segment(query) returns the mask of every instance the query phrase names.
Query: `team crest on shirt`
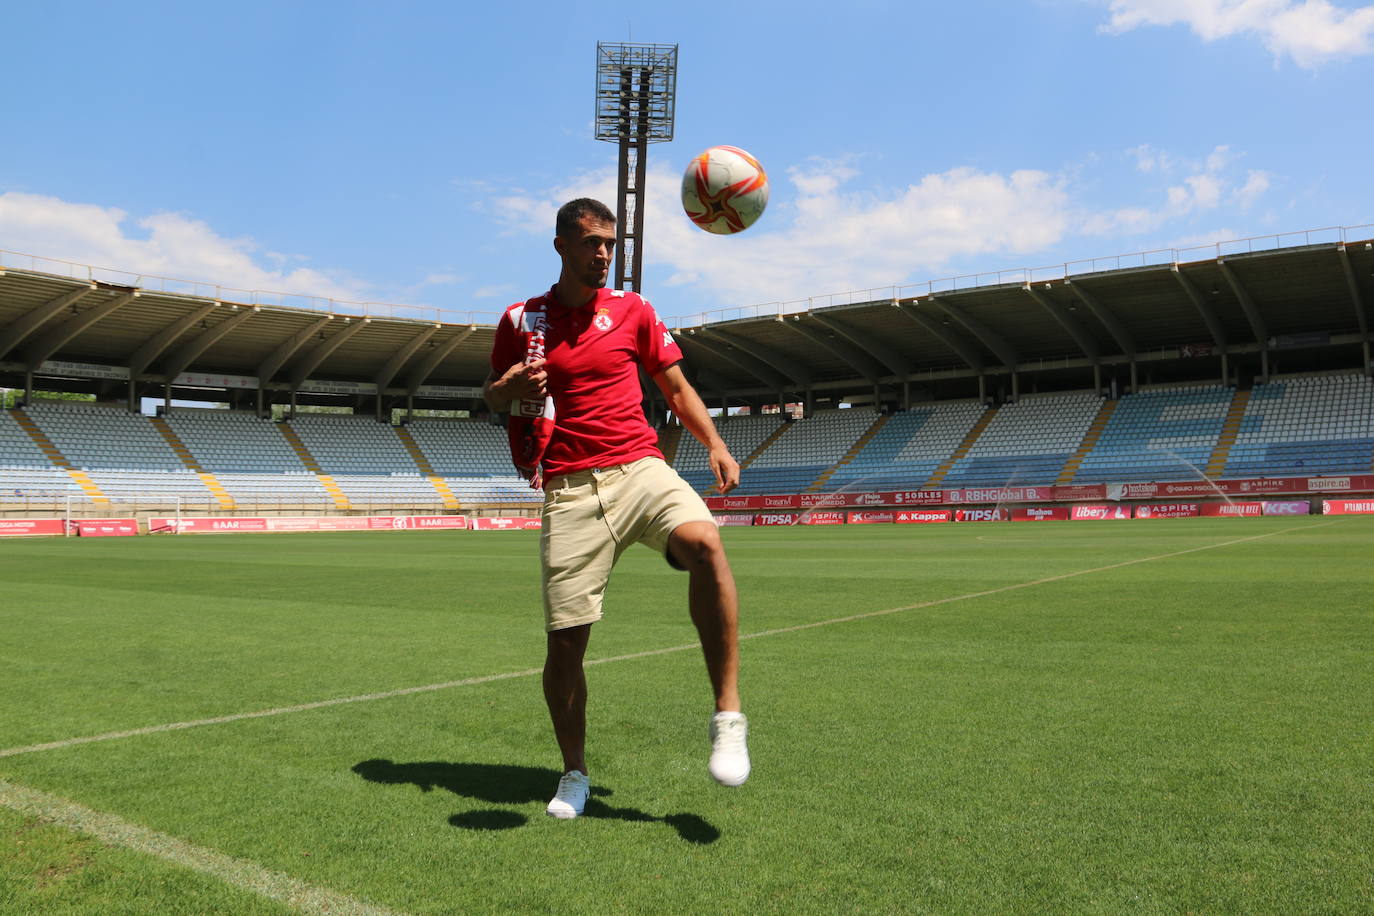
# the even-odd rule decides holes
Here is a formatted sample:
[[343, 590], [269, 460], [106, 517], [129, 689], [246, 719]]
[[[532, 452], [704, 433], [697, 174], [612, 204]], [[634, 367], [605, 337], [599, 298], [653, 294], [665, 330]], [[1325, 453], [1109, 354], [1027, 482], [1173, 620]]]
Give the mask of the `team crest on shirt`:
[[604, 306], [598, 309], [593, 320], [593, 325], [598, 329], [602, 331], [609, 331], [613, 325], [609, 307]]

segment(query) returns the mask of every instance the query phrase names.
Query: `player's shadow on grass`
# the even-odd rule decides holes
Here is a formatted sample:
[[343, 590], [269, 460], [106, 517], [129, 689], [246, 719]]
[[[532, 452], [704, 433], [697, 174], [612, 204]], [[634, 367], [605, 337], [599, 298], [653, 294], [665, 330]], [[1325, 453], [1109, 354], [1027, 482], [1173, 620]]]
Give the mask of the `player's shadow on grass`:
[[[527, 804], [547, 801], [562, 774], [547, 768], [497, 764], [430, 762], [397, 763], [382, 759], [371, 759], [356, 764], [351, 770], [369, 781], [389, 785], [405, 784], [414, 785], [426, 792], [436, 789], [494, 804]], [[613, 807], [600, 799], [612, 794], [612, 790], [594, 785], [583, 816], [637, 822], [663, 822], [674, 828], [682, 839], [700, 845], [714, 843], [720, 836], [720, 831], [698, 815], [686, 813], [655, 816], [636, 809]], [[450, 825], [475, 830], [503, 830], [521, 826], [529, 820], [521, 813], [507, 810], [477, 810], [453, 815], [449, 820]]]

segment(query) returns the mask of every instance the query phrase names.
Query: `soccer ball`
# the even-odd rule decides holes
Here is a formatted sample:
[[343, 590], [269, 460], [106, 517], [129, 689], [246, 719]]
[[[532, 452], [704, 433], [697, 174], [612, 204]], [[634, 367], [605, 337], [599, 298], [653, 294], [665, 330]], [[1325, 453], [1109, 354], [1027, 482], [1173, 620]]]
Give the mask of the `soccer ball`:
[[696, 225], [706, 231], [718, 234], [733, 234], [743, 231], [757, 220], [767, 205], [769, 191], [767, 175], [757, 159], [744, 150], [731, 146], [714, 146], [693, 157], [684, 174], [681, 194], [684, 211]]

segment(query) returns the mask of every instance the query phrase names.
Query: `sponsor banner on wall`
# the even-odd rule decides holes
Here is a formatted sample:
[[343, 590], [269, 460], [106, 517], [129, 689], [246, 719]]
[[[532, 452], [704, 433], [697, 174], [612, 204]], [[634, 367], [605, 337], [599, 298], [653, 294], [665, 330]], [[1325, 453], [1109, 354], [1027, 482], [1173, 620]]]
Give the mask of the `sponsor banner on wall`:
[[1198, 517], [1200, 513], [1200, 506], [1196, 503], [1168, 503], [1153, 505], [1140, 505], [1135, 508], [1135, 519]]
[[788, 526], [797, 524], [800, 513], [792, 512], [759, 513], [753, 517], [753, 526]]
[[716, 523], [719, 527], [752, 526], [754, 518], [753, 514], [721, 514], [713, 516]]
[[1299, 501], [1266, 501], [1261, 503], [1263, 515], [1268, 516], [1304, 516], [1310, 514], [1311, 508], [1310, 502], [1306, 500]]
[[1093, 520], [1130, 519], [1132, 515], [1131, 507], [1120, 505], [1076, 505], [1071, 508], [1070, 520]]
[[1258, 517], [1263, 514], [1261, 502], [1237, 502], [1235, 503], [1208, 503], [1201, 506], [1200, 515], [1204, 517]]
[[202, 533], [347, 531], [352, 530], [467, 530], [470, 520], [462, 516], [372, 516], [368, 517], [185, 517], [179, 518], [155, 517], [148, 519], [149, 533]]
[[1096, 485], [1080, 485], [1056, 486], [1052, 488], [1053, 500], [1060, 502], [1091, 501], [1107, 499], [1107, 485], [1098, 484]]
[[1029, 507], [1017, 508], [1012, 511], [1012, 521], [1070, 520], [1070, 511], [1068, 507], [1054, 506], [1045, 507]]
[[892, 511], [852, 511], [847, 514], [846, 524], [871, 524], [894, 523], [896, 513]]
[[537, 517], [480, 517], [471, 519], [471, 530], [538, 530], [542, 528], [542, 520]]
[[108, 380], [129, 380], [129, 371], [127, 367], [114, 366], [55, 360], [49, 360], [40, 364], [37, 374]]
[[43, 518], [41, 519], [0, 519], [0, 536], [54, 536], [66, 534], [63, 518]]
[[908, 509], [897, 511], [894, 516], [894, 522], [900, 524], [951, 522], [953, 515], [953, 510], [947, 509]]
[[482, 391], [481, 387], [433, 385], [422, 385], [416, 391], [416, 396], [423, 397], [440, 397], [477, 399], [482, 397]]
[[750, 496], [708, 496], [703, 498], [711, 511], [753, 510], [762, 508], [762, 497]]
[[800, 517], [800, 525], [843, 525], [845, 521], [845, 513], [840, 511], [812, 511], [802, 513]]
[[85, 537], [133, 536], [140, 534], [137, 519], [130, 518], [116, 519], [82, 519], [73, 521], [72, 525], [78, 536]]
[[885, 504], [898, 506], [913, 505], [938, 505], [946, 503], [946, 490], [917, 490], [915, 491], [902, 491], [888, 492], [879, 494], [885, 498]]
[[849, 505], [858, 494], [829, 493], [802, 493], [800, 497], [800, 507], [808, 508], [835, 507]]
[[1010, 511], [1003, 507], [990, 507], [986, 508], [962, 509], [954, 510], [954, 521], [961, 522], [1006, 521], [1010, 519]]
[[1361, 514], [1374, 514], [1374, 500], [1323, 500], [1323, 514], [1330, 515]]
[[990, 503], [1036, 501], [1047, 501], [1053, 498], [1053, 487], [1025, 486], [1021, 487], [971, 488], [945, 490], [945, 502], [954, 503]]
[[757, 498], [759, 502], [758, 508], [767, 509], [793, 509], [802, 507], [802, 496], [798, 493], [788, 495], [764, 495]]
[[256, 377], [221, 374], [187, 373], [181, 373], [174, 379], [173, 384], [177, 386], [200, 387], [234, 389], [257, 389], [260, 380]]
[[306, 379], [301, 384], [298, 390], [306, 392], [359, 395], [374, 395], [378, 392], [375, 382], [361, 382], [334, 380]]

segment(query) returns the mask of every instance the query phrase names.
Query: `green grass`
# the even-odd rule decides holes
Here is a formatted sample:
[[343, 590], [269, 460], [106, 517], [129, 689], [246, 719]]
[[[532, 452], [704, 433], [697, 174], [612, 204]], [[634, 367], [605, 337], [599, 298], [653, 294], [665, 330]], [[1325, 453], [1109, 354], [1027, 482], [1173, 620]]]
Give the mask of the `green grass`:
[[[589, 764], [597, 794], [584, 819], [556, 823], [541, 813], [559, 773], [537, 679], [531, 676], [0, 758], [0, 777], [368, 902], [407, 913], [605, 913], [1368, 912], [1374, 893], [1374, 725], [1374, 519], [1314, 518], [725, 530], [750, 634], [1000, 589], [1004, 591], [827, 626], [778, 632], [744, 642], [743, 685], [755, 773], [741, 790], [717, 788], [705, 773], [708, 690], [699, 652], [683, 651], [591, 666]], [[510, 532], [249, 535], [7, 542], [0, 546], [0, 749], [526, 669], [543, 660], [535, 535]], [[0, 809], [0, 912], [119, 912], [278, 912], [283, 908], [239, 888]], [[618, 568], [590, 655], [605, 658], [693, 642], [681, 575], [638, 548]], [[1022, 588], [1006, 587], [1152, 557], [1160, 558]]]

